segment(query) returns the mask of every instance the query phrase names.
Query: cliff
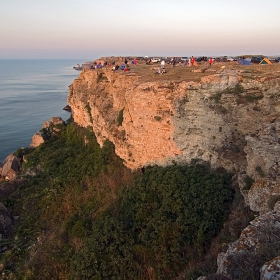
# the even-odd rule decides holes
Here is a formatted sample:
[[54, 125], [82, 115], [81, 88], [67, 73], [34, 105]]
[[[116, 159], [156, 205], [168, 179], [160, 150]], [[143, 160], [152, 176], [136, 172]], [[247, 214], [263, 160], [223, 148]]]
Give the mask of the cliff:
[[247, 203], [253, 211], [258, 211], [262, 215], [248, 227], [238, 241], [229, 247], [226, 253], [220, 254], [218, 272], [226, 275], [233, 255], [248, 252], [248, 246], [243, 245], [251, 242], [250, 252], [257, 252], [261, 246], [259, 241], [261, 234], [255, 234], [256, 241], [248, 241], [248, 233], [256, 224], [263, 228], [267, 228], [271, 222], [277, 224], [273, 234], [278, 232], [279, 208], [273, 209], [280, 196], [280, 178], [279, 171], [280, 149], [280, 66], [275, 64], [267, 66], [240, 66], [227, 64], [226, 68], [219, 65], [205, 71], [182, 68], [170, 68], [167, 75], [155, 76], [153, 68], [134, 68], [131, 73], [115, 73], [109, 69], [93, 70], [84, 70], [69, 88], [68, 102], [72, 109], [72, 115], [75, 122], [84, 127], [92, 127], [101, 146], [107, 138], [114, 143], [116, 152], [130, 169], [136, 169], [142, 166], [155, 164], [164, 166], [176, 163], [188, 163], [194, 160], [207, 161], [215, 168], [222, 167], [236, 174], [236, 180]]
[[102, 145], [106, 138], [115, 144], [117, 154], [124, 159], [126, 165], [133, 169], [152, 164], [167, 165], [175, 161], [179, 163], [189, 162], [193, 159], [199, 159], [210, 162], [213, 167], [221, 167], [237, 172], [245, 172], [255, 180], [269, 178], [269, 180], [279, 181], [279, 168], [278, 163], [280, 152], [279, 138], [280, 134], [280, 106], [278, 101], [280, 85], [280, 75], [268, 76], [261, 73], [252, 72], [248, 74], [248, 70], [225, 70], [220, 73], [201, 76], [199, 81], [181, 81], [167, 80], [142, 82], [136, 72], [128, 74], [114, 72], [106, 69], [99, 71], [84, 70], [71, 86], [69, 91], [68, 102], [72, 109], [72, 114], [75, 122], [84, 127], [91, 126], [97, 135], [98, 142]]

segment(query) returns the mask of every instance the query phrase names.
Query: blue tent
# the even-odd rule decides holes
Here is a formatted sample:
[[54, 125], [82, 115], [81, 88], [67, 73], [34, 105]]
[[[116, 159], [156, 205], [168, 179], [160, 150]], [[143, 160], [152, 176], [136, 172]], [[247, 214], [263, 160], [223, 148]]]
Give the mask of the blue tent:
[[240, 58], [239, 60], [238, 58], [238, 64], [241, 65], [251, 65], [251, 62], [248, 60]]

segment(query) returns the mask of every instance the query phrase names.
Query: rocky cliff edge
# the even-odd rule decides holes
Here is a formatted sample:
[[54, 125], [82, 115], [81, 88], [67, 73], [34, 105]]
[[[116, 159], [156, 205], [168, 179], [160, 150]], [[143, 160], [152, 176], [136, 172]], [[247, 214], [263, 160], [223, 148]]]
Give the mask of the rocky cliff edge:
[[[164, 77], [153, 81], [145, 81], [136, 73], [115, 73], [108, 69], [94, 70], [84, 70], [69, 88], [68, 102], [72, 109], [72, 115], [75, 122], [84, 127], [92, 127], [101, 146], [107, 138], [114, 143], [116, 152], [130, 169], [134, 169], [147, 165], [167, 165], [175, 163], [188, 163], [193, 160], [207, 161], [214, 167], [222, 167], [237, 174], [238, 182], [246, 203], [250, 205], [251, 209], [262, 214], [244, 230], [239, 240], [229, 247], [228, 251], [221, 254], [218, 260], [218, 272], [227, 276], [227, 270], [230, 266], [228, 260], [238, 253], [248, 249], [254, 252], [258, 250], [260, 241], [257, 227], [266, 228], [272, 223], [276, 224], [272, 235], [278, 232], [278, 211], [271, 212], [280, 199], [280, 177], [279, 173], [280, 149], [280, 68], [278, 64], [266, 68], [252, 67], [234, 67], [198, 76], [193, 79], [169, 79]], [[269, 261], [263, 268], [262, 275], [269, 275], [263, 271], [271, 266]], [[279, 266], [279, 257], [272, 261], [274, 266]], [[257, 229], [247, 238], [247, 232], [252, 233], [252, 228]]]

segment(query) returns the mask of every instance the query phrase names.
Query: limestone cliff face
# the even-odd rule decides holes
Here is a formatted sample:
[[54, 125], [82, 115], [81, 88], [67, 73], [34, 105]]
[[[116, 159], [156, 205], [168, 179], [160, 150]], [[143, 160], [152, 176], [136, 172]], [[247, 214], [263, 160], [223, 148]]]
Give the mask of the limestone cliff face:
[[167, 165], [173, 162], [190, 162], [193, 158], [208, 161], [215, 167], [221, 166], [229, 170], [237, 172], [245, 172], [255, 180], [267, 178], [274, 181], [279, 181], [279, 171], [280, 147], [279, 143], [280, 131], [280, 78], [270, 78], [246, 76], [246, 71], [226, 71], [216, 74], [202, 77], [199, 82], [185, 81], [176, 82], [167, 80], [155, 82], [143, 82], [134, 74], [115, 73], [109, 70], [105, 69], [98, 71], [84, 70], [70, 87], [68, 100], [75, 122], [84, 127], [91, 126], [95, 132], [100, 144], [107, 138], [115, 144], [117, 154], [124, 159], [127, 166], [133, 169], [149, 164]]

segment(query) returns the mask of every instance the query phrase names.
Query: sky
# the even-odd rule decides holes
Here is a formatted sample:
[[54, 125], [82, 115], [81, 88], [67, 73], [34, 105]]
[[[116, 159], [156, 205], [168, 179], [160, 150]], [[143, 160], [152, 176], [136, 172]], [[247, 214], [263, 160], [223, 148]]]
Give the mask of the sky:
[[93, 59], [106, 56], [202, 56], [243, 55], [247, 54], [280, 55], [280, 0], [137, 0], [4, 0], [0, 1], [0, 59], [14, 58], [19, 59], [44, 58], [48, 59], [71, 58], [84, 58]]

